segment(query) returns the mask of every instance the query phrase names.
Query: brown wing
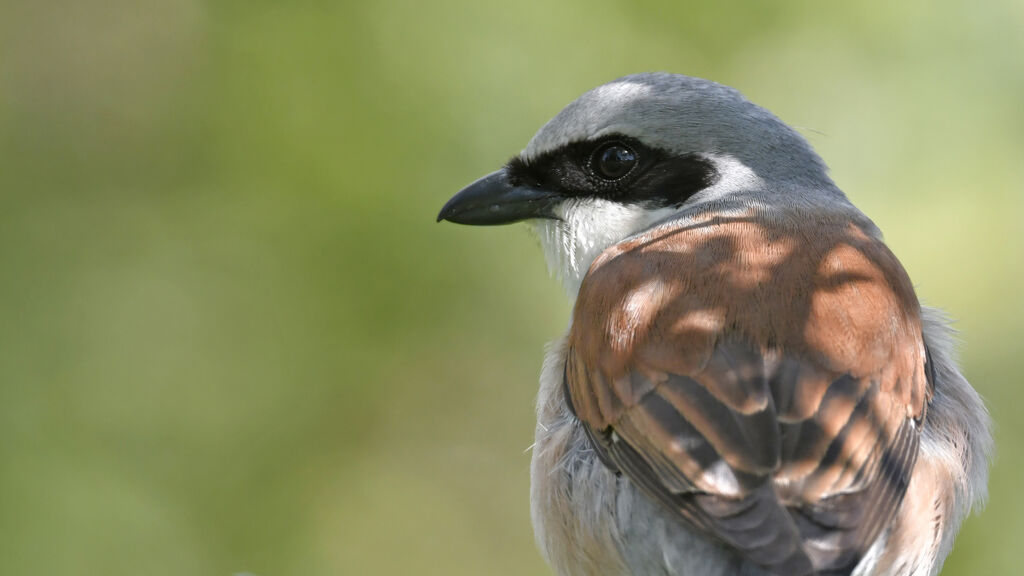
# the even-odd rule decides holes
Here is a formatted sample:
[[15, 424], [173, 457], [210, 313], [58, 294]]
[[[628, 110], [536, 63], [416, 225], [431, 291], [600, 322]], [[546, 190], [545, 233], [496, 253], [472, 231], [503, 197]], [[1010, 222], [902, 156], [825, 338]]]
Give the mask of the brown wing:
[[918, 303], [904, 271], [883, 244], [847, 222], [818, 217], [813, 237], [800, 233], [799, 221], [748, 215], [665, 228], [612, 248], [597, 260], [583, 283], [574, 314], [565, 374], [571, 405], [602, 457], [667, 508], [775, 574], [849, 574], [894, 514], [904, 494], [918, 449], [918, 433], [928, 394]]

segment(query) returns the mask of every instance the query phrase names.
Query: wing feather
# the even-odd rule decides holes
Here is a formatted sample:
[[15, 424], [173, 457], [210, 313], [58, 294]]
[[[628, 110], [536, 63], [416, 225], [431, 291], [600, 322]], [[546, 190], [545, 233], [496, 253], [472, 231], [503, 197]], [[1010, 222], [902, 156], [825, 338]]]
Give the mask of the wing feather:
[[[601, 255], [585, 279], [576, 306], [565, 372], [565, 387], [570, 404], [603, 462], [623, 474], [666, 509], [775, 575], [849, 574], [894, 515], [904, 495], [916, 460], [930, 374], [920, 330], [919, 306], [903, 270], [881, 242], [849, 223], [818, 227], [826, 232], [819, 241], [786, 243], [786, 228], [775, 221], [717, 218], [705, 228], [689, 226], [624, 243]], [[762, 272], [757, 282], [734, 272], [745, 266]], [[653, 307], [637, 315], [638, 293]], [[634, 316], [623, 320], [623, 302]], [[725, 265], [739, 257], [743, 265]]]

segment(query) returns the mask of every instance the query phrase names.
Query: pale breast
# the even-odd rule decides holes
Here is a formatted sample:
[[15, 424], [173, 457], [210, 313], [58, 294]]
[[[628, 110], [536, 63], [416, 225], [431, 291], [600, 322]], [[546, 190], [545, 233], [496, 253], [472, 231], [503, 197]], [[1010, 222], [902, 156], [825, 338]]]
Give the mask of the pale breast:
[[[598, 457], [580, 421], [599, 431], [629, 423], [622, 416], [664, 382], [668, 374], [690, 375], [718, 402], [739, 416], [765, 411], [768, 392], [780, 426], [797, 425], [814, 417], [837, 427], [820, 431], [822, 445], [805, 442], [801, 452], [783, 453], [779, 466], [746, 458], [741, 449], [720, 451], [732, 467], [753, 474], [771, 474], [784, 506], [813, 502], [841, 486], [857, 487], [858, 469], [866, 469], [870, 451], [858, 452], [868, 438], [894, 439], [910, 420], [922, 420], [931, 391], [926, 387], [924, 340], [920, 309], [910, 281], [896, 259], [878, 239], [848, 218], [822, 219], [810, 227], [752, 214], [726, 217], [713, 215], [659, 228], [608, 249], [595, 262], [581, 290], [568, 340], [560, 340], [547, 355], [538, 400], [538, 427], [532, 467], [532, 510], [539, 547], [559, 574], [763, 574], [759, 569], [687, 525], [637, 489], [627, 476], [616, 476]], [[906, 460], [918, 476], [907, 491], [907, 504], [893, 522], [913, 537], [895, 538], [884, 532], [857, 574], [883, 573], [910, 560], [918, 570], [906, 574], [927, 574], [940, 565], [962, 513], [953, 521], [950, 501], [937, 502], [930, 492], [965, 494], [969, 464], [951, 457], [950, 451], [963, 452], [964, 437], [956, 430], [974, 425], [981, 453], [988, 435], [984, 423], [965, 422], [980, 405], [965, 406], [973, 393], [944, 354], [935, 360], [961, 403], [957, 408], [937, 389], [938, 431], [926, 420], [920, 461]], [[801, 358], [800, 369], [784, 390], [756, 390], [743, 386], [743, 377], [700, 380], [713, 367], [723, 334], [737, 335], [757, 348], [764, 363], [783, 363], [787, 357]], [[835, 391], [836, 381], [858, 386], [873, 381], [873, 425], [853, 418], [857, 406]], [[826, 447], [842, 446], [848, 466], [822, 466]], [[895, 547], [922, 544], [925, 550], [909, 559]], [[573, 386], [574, 417], [565, 393], [566, 374]], [[942, 522], [921, 517], [942, 508]], [[809, 228], [816, 231], [812, 238], [799, 232]], [[729, 448], [728, 437], [718, 445]]]

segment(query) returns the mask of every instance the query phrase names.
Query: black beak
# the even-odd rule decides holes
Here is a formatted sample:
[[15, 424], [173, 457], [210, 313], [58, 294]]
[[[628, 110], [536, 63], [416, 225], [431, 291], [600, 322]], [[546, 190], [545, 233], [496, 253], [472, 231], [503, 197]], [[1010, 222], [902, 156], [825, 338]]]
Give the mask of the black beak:
[[473, 225], [490, 225], [507, 224], [529, 219], [540, 218], [556, 219], [551, 209], [563, 199], [560, 195], [541, 189], [512, 185], [504, 168], [479, 179], [463, 189], [448, 201], [438, 214], [437, 221], [447, 220], [454, 223]]

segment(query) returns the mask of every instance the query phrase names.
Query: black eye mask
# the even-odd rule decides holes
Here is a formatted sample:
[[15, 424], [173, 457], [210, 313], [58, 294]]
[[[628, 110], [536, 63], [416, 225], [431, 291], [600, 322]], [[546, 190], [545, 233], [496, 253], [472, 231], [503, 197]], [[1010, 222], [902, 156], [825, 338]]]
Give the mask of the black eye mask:
[[694, 153], [676, 154], [648, 146], [633, 138], [621, 135], [609, 135], [598, 140], [574, 142], [526, 161], [516, 157], [507, 162], [506, 169], [510, 182], [514, 185], [548, 190], [568, 198], [601, 198], [621, 203], [655, 208], [679, 206], [697, 192], [715, 183], [719, 177], [712, 163], [702, 156]]

